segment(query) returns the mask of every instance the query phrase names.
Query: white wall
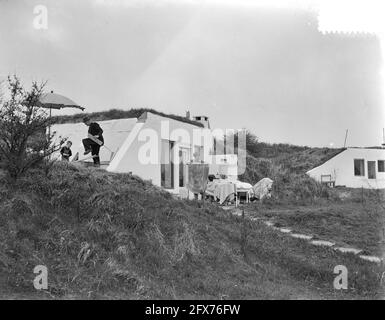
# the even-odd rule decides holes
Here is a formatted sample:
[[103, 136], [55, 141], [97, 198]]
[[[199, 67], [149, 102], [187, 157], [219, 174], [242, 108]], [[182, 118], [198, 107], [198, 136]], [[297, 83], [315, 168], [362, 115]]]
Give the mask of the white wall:
[[119, 150], [110, 164], [107, 168], [107, 171], [113, 172], [126, 173], [131, 172], [136, 175], [140, 176], [141, 178], [146, 180], [150, 180], [156, 185], [160, 185], [160, 167], [159, 163], [151, 164], [145, 164], [139, 161], [138, 157], [139, 151], [144, 142], [138, 141], [139, 133], [144, 127], [144, 123], [139, 123], [138, 121], [128, 136], [121, 146]]
[[[307, 172], [307, 174], [316, 180], [321, 182], [321, 175], [326, 175], [330, 174], [335, 181], [336, 186], [344, 186], [354, 188], [364, 188], [371, 189], [369, 188], [380, 189], [385, 188], [385, 173], [381, 172], [378, 172], [378, 165], [377, 160], [385, 160], [385, 149], [373, 149], [353, 148], [349, 148], [323, 164]], [[365, 176], [354, 176], [354, 159], [365, 159]], [[367, 161], [375, 161], [376, 173], [376, 179], [368, 179], [368, 172]]]
[[[161, 140], [175, 141], [174, 150], [174, 182], [174, 188], [168, 191], [179, 193], [179, 147], [190, 148], [192, 158], [193, 146], [193, 130], [201, 130], [201, 128], [194, 125], [171, 119], [147, 112], [147, 118], [137, 123], [119, 150], [115, 157], [111, 162], [107, 170], [113, 172], [131, 172], [139, 176], [144, 179], [151, 180], [153, 184], [161, 186]], [[151, 163], [143, 163], [143, 159], [139, 159], [139, 154], [144, 150], [148, 149], [151, 132], [155, 133], [157, 148], [151, 150], [156, 157], [155, 162]], [[204, 141], [195, 142], [196, 145], [203, 145]], [[188, 133], [185, 137], [181, 136], [182, 132]]]
[[[137, 120], [136, 118], [129, 118], [125, 119], [121, 119], [100, 121], [96, 121], [100, 125], [104, 132], [103, 133], [105, 144], [100, 150], [100, 160], [103, 162], [109, 162], [111, 158], [111, 152], [116, 152], [128, 136], [130, 132], [136, 124]], [[66, 123], [64, 124], [56, 124], [51, 127], [51, 132], [56, 132], [55, 137], [57, 143], [59, 140], [59, 136], [73, 142], [73, 144], [71, 148], [73, 157], [78, 152], [81, 159], [84, 158], [89, 158], [90, 155], [86, 156], [83, 155], [84, 151], [84, 147], [82, 143], [82, 139], [87, 138], [88, 128], [84, 123]], [[59, 150], [53, 157], [60, 159], [60, 153]], [[85, 162], [93, 162], [91, 158]]]

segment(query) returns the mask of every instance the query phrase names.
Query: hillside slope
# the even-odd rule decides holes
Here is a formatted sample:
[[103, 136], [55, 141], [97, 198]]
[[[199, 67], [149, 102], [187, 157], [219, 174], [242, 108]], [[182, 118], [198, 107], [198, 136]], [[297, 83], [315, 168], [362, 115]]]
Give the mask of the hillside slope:
[[247, 146], [246, 168], [245, 172], [239, 176], [240, 180], [254, 184], [264, 177], [269, 177], [274, 181], [273, 188], [273, 199], [277, 201], [296, 202], [311, 202], [319, 198], [329, 198], [333, 196], [334, 191], [318, 183], [305, 174], [307, 171], [323, 163], [346, 149], [341, 148], [337, 149], [327, 148], [314, 148], [303, 146], [298, 146], [287, 144], [271, 144], [263, 142], [259, 142], [253, 134], [248, 134], [246, 148]]
[[[101, 170], [80, 168], [67, 163], [58, 163], [47, 176], [38, 170], [30, 173], [16, 185], [11, 186], [2, 179], [0, 185], [0, 296], [4, 298], [10, 297], [45, 298], [116, 298], [145, 299], [149, 298], [192, 299], [285, 299], [308, 298], [355, 298], [376, 297], [379, 289], [377, 283], [380, 269], [351, 256], [338, 256], [328, 249], [311, 247], [297, 239], [290, 239], [267, 228], [264, 224], [244, 220], [208, 203], [203, 209], [199, 203], [174, 199], [170, 194], [134, 176], [108, 173]], [[336, 292], [332, 286], [334, 276], [333, 265], [344, 264], [350, 267], [352, 290]], [[33, 269], [36, 265], [46, 265], [49, 271], [49, 287], [47, 291], [37, 291], [32, 287]]]

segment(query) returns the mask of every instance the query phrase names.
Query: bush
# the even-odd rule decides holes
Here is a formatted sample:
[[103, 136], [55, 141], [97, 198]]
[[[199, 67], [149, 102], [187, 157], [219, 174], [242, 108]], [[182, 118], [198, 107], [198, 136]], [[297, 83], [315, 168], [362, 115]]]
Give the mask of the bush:
[[8, 77], [8, 90], [7, 99], [0, 101], [0, 154], [1, 166], [7, 173], [9, 178], [15, 181], [22, 175], [31, 168], [44, 163], [53, 152], [57, 151], [59, 145], [52, 145], [52, 135], [46, 135], [46, 129], [50, 124], [50, 120], [46, 112], [38, 106], [39, 99], [43, 92], [44, 84], [38, 85], [35, 81], [32, 85], [32, 88], [28, 91], [23, 88], [18, 78], [15, 75], [14, 78]]
[[248, 133], [247, 138], [247, 149], [246, 168], [245, 173], [239, 176], [239, 180], [247, 182], [253, 185], [261, 179], [266, 177], [270, 178], [274, 181], [273, 186], [272, 198], [268, 202], [305, 203], [312, 203], [320, 199], [326, 199], [339, 200], [331, 189], [323, 185], [306, 175], [308, 170], [317, 166], [344, 150], [342, 149], [316, 148], [303, 147], [284, 144], [271, 144], [260, 142], [252, 134]]

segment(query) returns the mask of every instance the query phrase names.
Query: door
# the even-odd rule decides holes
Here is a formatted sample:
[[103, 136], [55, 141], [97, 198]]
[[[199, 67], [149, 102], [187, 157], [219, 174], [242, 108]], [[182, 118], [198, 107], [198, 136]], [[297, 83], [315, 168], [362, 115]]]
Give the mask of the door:
[[161, 186], [167, 189], [173, 189], [174, 187], [174, 163], [173, 154], [174, 142], [166, 140], [162, 140], [161, 145]]
[[377, 162], [373, 161], [367, 161], [368, 171], [368, 179], [376, 179], [376, 174], [375, 163]]
[[187, 182], [187, 176], [188, 172], [187, 163], [189, 163], [190, 159], [190, 149], [186, 148], [180, 148], [179, 153], [179, 187], [185, 187]]

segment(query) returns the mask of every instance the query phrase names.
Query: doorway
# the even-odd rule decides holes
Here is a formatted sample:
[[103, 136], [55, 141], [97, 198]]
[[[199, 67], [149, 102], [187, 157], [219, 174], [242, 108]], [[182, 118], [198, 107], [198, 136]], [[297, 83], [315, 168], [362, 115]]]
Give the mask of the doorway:
[[174, 189], [174, 159], [173, 154], [174, 142], [166, 140], [162, 140], [161, 143], [161, 185], [163, 188], [170, 189]]
[[368, 171], [368, 179], [376, 179], [376, 171], [375, 166], [376, 162], [374, 161], [367, 161]]
[[181, 147], [179, 150], [179, 187], [185, 187], [187, 182], [188, 176], [188, 170], [187, 165], [190, 161], [190, 149]]

